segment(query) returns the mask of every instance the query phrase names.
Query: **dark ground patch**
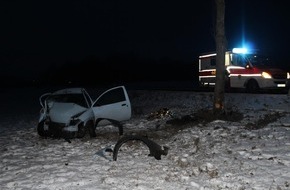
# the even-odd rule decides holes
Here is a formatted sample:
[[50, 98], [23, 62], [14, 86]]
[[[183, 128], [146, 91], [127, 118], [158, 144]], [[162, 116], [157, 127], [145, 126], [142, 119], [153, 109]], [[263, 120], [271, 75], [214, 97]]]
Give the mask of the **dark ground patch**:
[[273, 113], [265, 114], [265, 115], [261, 117], [256, 121], [253, 123], [247, 123], [245, 127], [246, 129], [253, 130], [260, 129], [264, 127], [273, 122], [277, 121], [277, 120], [285, 115], [285, 113], [275, 112]]
[[[240, 112], [236, 110], [229, 110], [224, 112], [220, 114], [214, 114], [212, 109], [201, 109], [192, 114], [187, 115], [177, 118], [172, 115], [169, 109], [162, 108], [156, 112], [152, 113], [148, 118], [147, 116], [148, 121], [152, 120], [156, 120], [156, 127], [150, 129], [146, 128], [139, 131], [123, 131], [127, 134], [132, 134], [137, 135], [146, 136], [153, 139], [165, 139], [175, 134], [179, 131], [187, 128], [196, 127], [200, 127], [204, 126], [209, 123], [216, 120], [220, 120], [232, 122], [239, 122], [244, 119], [244, 115]], [[259, 129], [264, 127], [270, 123], [274, 122], [285, 115], [284, 113], [276, 112], [267, 114], [260, 116], [258, 120], [255, 120], [246, 124], [244, 128], [251, 130]], [[114, 131], [108, 131], [97, 135], [99, 139], [100, 138], [114, 139], [118, 139], [121, 137]]]
[[224, 112], [220, 114], [214, 114], [213, 110], [211, 109], [202, 109], [200, 110], [199, 110], [195, 113], [191, 115], [186, 115], [180, 118], [174, 118], [167, 121], [166, 123], [171, 125], [178, 126], [186, 125], [191, 124], [206, 124], [211, 122], [215, 120], [221, 120], [235, 122], [241, 121], [244, 117], [243, 114], [237, 111], [229, 110], [231, 111]]
[[[215, 120], [221, 120], [228, 121], [237, 122], [241, 121], [244, 117], [243, 114], [237, 111], [228, 111], [218, 115], [213, 113], [213, 110], [209, 109], [201, 109], [194, 113], [177, 118], [170, 114], [166, 117], [168, 118], [157, 117], [158, 114], [154, 115], [157, 120], [155, 129], [151, 130], [148, 130], [140, 132], [141, 134], [145, 134], [150, 137], [154, 139], [166, 138], [171, 136], [175, 134], [179, 131], [187, 128], [203, 126]], [[151, 120], [149, 117], [146, 119]]]

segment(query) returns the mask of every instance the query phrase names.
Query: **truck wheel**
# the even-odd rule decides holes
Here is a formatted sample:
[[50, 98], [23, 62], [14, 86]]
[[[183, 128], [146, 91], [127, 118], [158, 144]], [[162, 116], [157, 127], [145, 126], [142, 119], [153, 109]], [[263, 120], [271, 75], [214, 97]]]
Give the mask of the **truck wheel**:
[[44, 120], [40, 122], [37, 127], [37, 131], [38, 135], [42, 137], [46, 137], [50, 136], [50, 132], [48, 130], [44, 130]]
[[246, 86], [246, 89], [248, 93], [257, 93], [259, 90], [259, 86], [257, 82], [258, 81], [251, 79], [253, 80], [249, 80]]

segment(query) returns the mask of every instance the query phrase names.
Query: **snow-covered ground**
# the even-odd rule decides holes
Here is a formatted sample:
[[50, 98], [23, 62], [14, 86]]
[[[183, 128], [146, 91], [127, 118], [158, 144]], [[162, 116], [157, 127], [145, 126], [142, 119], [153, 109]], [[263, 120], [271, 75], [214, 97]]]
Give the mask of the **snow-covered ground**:
[[[60, 190], [93, 189], [164, 189], [168, 190], [185, 189], [215, 190], [220, 189], [242, 190], [246, 189], [267, 190], [272, 189], [279, 190], [290, 189], [290, 97], [285, 94], [258, 94], [230, 93], [225, 95], [226, 100], [227, 116], [237, 115], [229, 120], [207, 118], [201, 111], [211, 109], [213, 92], [167, 91], [129, 91], [133, 111], [132, 119], [124, 123], [124, 134], [130, 134], [147, 135], [150, 140], [169, 147], [168, 155], [162, 156], [160, 161], [148, 156], [149, 152], [148, 148], [140, 141], [131, 141], [124, 144], [119, 151], [117, 161], [112, 161], [112, 153], [101, 151], [108, 147], [113, 147], [119, 138], [117, 128], [111, 125], [97, 128], [97, 138], [72, 139], [70, 143], [62, 139], [45, 139], [38, 136], [35, 129], [39, 111], [38, 98], [46, 89], [13, 89], [8, 92], [0, 90], [0, 99], [0, 186], [0, 190], [17, 189], [56, 189]], [[163, 108], [169, 109], [171, 115], [158, 115], [158, 111]]]

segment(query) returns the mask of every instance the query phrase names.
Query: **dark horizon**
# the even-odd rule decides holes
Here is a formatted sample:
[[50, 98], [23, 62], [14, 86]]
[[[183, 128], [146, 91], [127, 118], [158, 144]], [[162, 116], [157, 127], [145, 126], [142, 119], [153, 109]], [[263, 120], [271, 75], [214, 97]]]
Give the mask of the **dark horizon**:
[[[0, 52], [0, 60], [1, 64], [0, 77], [8, 86], [10, 81], [14, 83], [28, 81], [35, 81], [52, 80], [61, 82], [65, 80], [79, 80], [80, 83], [90, 82], [95, 79], [102, 80], [109, 82], [113, 80], [122, 81], [166, 80], [166, 78], [173, 80], [194, 80], [197, 67], [199, 54], [215, 50], [214, 32], [215, 12], [215, 0], [195, 1], [133, 1], [120, 2], [115, 0], [102, 2], [90, 0], [84, 1], [52, 1], [48, 2], [36, 1], [0, 1], [0, 16], [2, 27], [0, 34], [1, 39]], [[262, 1], [256, 0], [234, 0], [226, 2], [225, 26], [228, 49], [245, 45], [251, 48], [263, 50], [267, 52], [278, 60], [276, 66], [290, 70], [288, 50], [290, 28], [288, 24], [289, 12], [283, 2], [271, 0]], [[72, 78], [72, 73], [77, 76]]]

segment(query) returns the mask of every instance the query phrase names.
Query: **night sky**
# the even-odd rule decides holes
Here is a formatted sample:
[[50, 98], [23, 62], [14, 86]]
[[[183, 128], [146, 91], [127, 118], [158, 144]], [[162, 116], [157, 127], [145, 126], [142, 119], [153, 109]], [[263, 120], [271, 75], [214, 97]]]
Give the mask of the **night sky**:
[[[119, 1], [115, 0], [94, 0], [44, 1], [0, 0], [0, 21], [1, 25], [0, 38], [0, 58], [1, 64], [0, 77], [15, 81], [22, 79], [37, 80], [45, 78], [64, 80], [71, 74], [76, 74], [80, 72], [79, 76], [83, 76], [85, 72], [92, 77], [100, 73], [107, 73], [120, 79], [126, 74], [131, 73], [130, 77], [124, 78], [132, 80], [136, 77], [145, 81], [147, 72], [163, 73], [162, 77], [166, 77], [166, 71], [172, 69], [167, 74], [171, 76], [175, 71], [176, 77], [182, 76], [191, 80], [191, 70], [197, 69], [193, 66], [197, 61], [198, 55], [203, 52], [214, 51], [215, 47], [214, 35], [215, 7], [214, 0], [181, 0], [177, 1], [169, 0], [156, 1], [148, 0], [144, 1], [128, 0]], [[226, 36], [229, 49], [245, 44], [253, 48], [265, 51], [279, 59], [277, 65], [290, 68], [289, 56], [290, 12], [284, 1], [270, 0], [226, 0], [226, 13], [225, 20]], [[95, 65], [98, 69], [92, 69]], [[91, 80], [87, 75], [86, 79]]]

